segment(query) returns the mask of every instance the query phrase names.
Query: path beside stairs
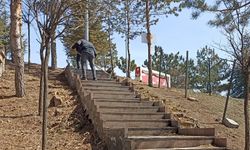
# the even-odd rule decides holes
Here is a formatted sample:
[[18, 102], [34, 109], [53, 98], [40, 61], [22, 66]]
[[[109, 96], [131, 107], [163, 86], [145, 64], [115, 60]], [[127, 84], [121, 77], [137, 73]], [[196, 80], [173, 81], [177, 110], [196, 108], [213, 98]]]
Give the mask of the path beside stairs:
[[[172, 119], [170, 112], [165, 112], [164, 105], [159, 102], [142, 100], [133, 92], [133, 88], [126, 83], [120, 83], [119, 77], [115, 80], [109, 78], [109, 75], [102, 71], [97, 71], [97, 81], [89, 80], [80, 80], [79, 74], [68, 66], [65, 71], [65, 72], [71, 87], [76, 89], [81, 97], [82, 103], [86, 109], [100, 137], [106, 142], [109, 149], [117, 150], [122, 149], [127, 150], [142, 149], [181, 150], [226, 150], [226, 139], [215, 137], [215, 129], [183, 129], [179, 128], [178, 124], [179, 123]], [[87, 76], [91, 79], [91, 74], [89, 71]]]

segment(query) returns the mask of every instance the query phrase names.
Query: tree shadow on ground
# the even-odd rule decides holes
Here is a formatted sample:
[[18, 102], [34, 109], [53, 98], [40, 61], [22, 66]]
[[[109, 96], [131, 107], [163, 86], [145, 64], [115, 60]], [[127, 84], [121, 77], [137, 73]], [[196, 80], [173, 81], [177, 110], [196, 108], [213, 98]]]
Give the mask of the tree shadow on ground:
[[11, 119], [24, 118], [34, 116], [34, 114], [27, 114], [23, 115], [16, 116], [12, 116], [8, 115], [10, 116], [6, 115], [0, 116], [1, 119]]
[[14, 97], [16, 97], [16, 95], [0, 95], [0, 100], [5, 100], [10, 99]]

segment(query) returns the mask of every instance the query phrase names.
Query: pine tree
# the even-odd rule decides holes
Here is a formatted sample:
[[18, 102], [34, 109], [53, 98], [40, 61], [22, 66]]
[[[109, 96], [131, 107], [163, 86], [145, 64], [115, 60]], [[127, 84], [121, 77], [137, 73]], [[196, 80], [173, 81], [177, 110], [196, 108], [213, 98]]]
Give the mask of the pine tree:
[[0, 46], [1, 46], [5, 48], [5, 52], [7, 56], [11, 56], [11, 51], [9, 43], [10, 43], [10, 35], [9, 37], [10, 29], [10, 25], [8, 23], [8, 18], [10, 17], [8, 11], [6, 10], [7, 4], [5, 0], [0, 0]]
[[178, 11], [181, 11], [182, 7], [184, 6], [182, 1], [176, 0], [160, 1], [146, 0], [144, 1], [137, 1], [136, 8], [137, 17], [140, 18], [143, 26], [146, 30], [146, 34], [148, 51], [148, 59], [147, 67], [148, 65], [149, 75], [148, 82], [149, 86], [152, 86], [152, 62], [151, 51], [152, 39], [151, 26], [156, 24], [158, 22], [159, 18], [160, 15], [164, 15], [167, 16], [171, 14], [178, 15]]
[[135, 70], [136, 67], [135, 60], [132, 60], [130, 64], [132, 66], [128, 67], [125, 65], [127, 65], [126, 61], [127, 62], [126, 58], [122, 57], [120, 57], [119, 61], [117, 63], [118, 68], [122, 70], [124, 74], [125, 73], [127, 72], [127, 68], [131, 68], [130, 69], [131, 72]]
[[249, 1], [241, 0], [223, 0], [217, 1], [210, 6], [205, 0], [192, 0], [186, 2], [187, 6], [195, 9], [193, 15], [194, 19], [198, 17], [200, 13], [205, 12], [211, 12], [215, 14], [215, 19], [209, 21], [209, 24], [214, 27], [218, 27], [222, 29], [227, 40], [229, 46], [226, 46], [226, 49], [222, 47], [222, 49], [230, 54], [235, 59], [237, 64], [240, 64], [241, 71], [243, 79], [244, 87], [244, 108], [245, 130], [245, 150], [249, 150], [250, 148], [249, 116], [249, 70], [250, 65], [249, 50], [249, 45], [246, 39], [249, 39], [249, 27], [250, 11], [249, 7], [250, 3]]
[[245, 89], [244, 88], [244, 84], [243, 75], [240, 68], [238, 67], [240, 66], [236, 66], [235, 69], [233, 78], [232, 85], [233, 85], [232, 88], [231, 96], [237, 98], [244, 98], [244, 93]]
[[[89, 24], [90, 26], [90, 40], [94, 45], [97, 51], [97, 53], [96, 64], [105, 68], [107, 68], [111, 67], [111, 56], [113, 57], [112, 61], [114, 61], [113, 65], [115, 65], [117, 60], [117, 52], [115, 44], [109, 39], [109, 35], [106, 29], [105, 30], [105, 26], [103, 30], [103, 25], [104, 15], [107, 10], [103, 6], [108, 6], [103, 4], [105, 3], [98, 3], [92, 0], [90, 4], [89, 2], [90, 12]], [[74, 66], [76, 63], [76, 52], [71, 49], [72, 45], [79, 40], [83, 38], [83, 30], [85, 25], [83, 17], [84, 12], [85, 8], [84, 7], [84, 3], [80, 3], [77, 5], [73, 5], [75, 6], [70, 7], [70, 9], [73, 13], [70, 20], [67, 25], [64, 33], [62, 36], [61, 40], [65, 48], [68, 58]], [[110, 55], [110, 50], [112, 51], [112, 55]], [[103, 13], [98, 12], [103, 10]]]
[[210, 48], [207, 46], [206, 46], [200, 50], [197, 51], [197, 71], [195, 87], [193, 87], [200, 90], [203, 92], [211, 93], [213, 91], [215, 92], [220, 90], [221, 85], [222, 81], [228, 78], [230, 74], [230, 68], [226, 60], [221, 59], [215, 52], [215, 50]]
[[136, 4], [137, 2], [133, 0], [124, 0], [126, 1], [122, 1], [120, 4], [116, 5], [116, 11], [113, 11], [113, 16], [111, 22], [112, 20], [112, 26], [116, 32], [117, 32], [122, 35], [125, 39], [126, 51], [126, 55], [124, 59], [126, 60], [127, 66], [126, 64], [127, 68], [126, 76], [129, 78], [130, 78], [130, 73], [131, 69], [130, 67], [134, 65], [131, 65], [131, 56], [130, 41], [134, 39], [141, 34], [141, 33], [143, 29], [139, 26], [142, 24], [141, 19], [137, 17], [136, 13], [137, 9], [136, 8]]
[[[181, 53], [177, 52], [176, 54], [173, 53], [167, 54], [163, 52], [162, 60], [161, 64], [160, 62], [160, 56], [157, 54], [160, 47], [156, 46], [156, 49], [154, 54], [152, 57], [152, 66], [153, 70], [155, 70], [159, 71], [160, 65], [161, 65], [161, 72], [165, 73], [166, 74], [170, 74], [171, 76], [171, 85], [174, 87], [184, 87], [184, 82], [185, 68], [185, 64], [184, 57], [179, 54]], [[143, 65], [147, 65], [148, 64], [148, 60], [145, 60]], [[163, 49], [161, 50], [163, 51]]]
[[11, 48], [13, 49], [14, 53], [15, 72], [15, 82], [16, 96], [18, 97], [22, 97], [25, 95], [24, 78], [24, 55], [21, 42], [21, 37], [22, 19], [22, 11], [21, 13], [22, 7], [22, 1], [20, 0], [11, 0], [10, 6], [11, 18], [11, 30], [10, 34], [11, 38]]

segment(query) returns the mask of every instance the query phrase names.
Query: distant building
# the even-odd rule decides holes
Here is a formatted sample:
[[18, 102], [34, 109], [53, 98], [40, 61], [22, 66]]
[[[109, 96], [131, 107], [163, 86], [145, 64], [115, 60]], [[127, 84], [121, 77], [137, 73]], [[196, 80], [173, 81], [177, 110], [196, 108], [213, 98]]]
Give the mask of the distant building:
[[0, 78], [5, 70], [5, 52], [3, 47], [0, 47]]
[[[148, 69], [145, 67], [136, 67], [135, 74], [135, 79], [142, 82], [146, 84], [148, 84]], [[162, 87], [171, 88], [171, 84], [170, 75], [168, 74], [165, 75], [165, 73], [161, 73], [160, 76], [160, 86]], [[154, 70], [152, 70], [152, 78], [153, 86], [158, 87], [159, 79], [159, 72]]]

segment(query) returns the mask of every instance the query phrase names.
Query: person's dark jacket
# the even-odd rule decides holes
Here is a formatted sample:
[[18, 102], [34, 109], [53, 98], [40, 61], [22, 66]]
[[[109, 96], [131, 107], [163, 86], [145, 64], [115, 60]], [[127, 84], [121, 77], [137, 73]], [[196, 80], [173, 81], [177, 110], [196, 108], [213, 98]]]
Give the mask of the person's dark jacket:
[[70, 48], [75, 49], [76, 49], [77, 53], [76, 60], [77, 67], [79, 70], [80, 66], [79, 63], [80, 65], [80, 60], [81, 54], [80, 56], [82, 49], [82, 48], [77, 42]]
[[91, 42], [90, 42], [86, 40], [82, 39], [78, 41], [77, 44], [80, 45], [81, 49], [82, 47], [81, 52], [90, 54], [91, 55], [94, 57], [96, 57], [96, 50], [94, 46]]
[[80, 46], [77, 42], [70, 48], [75, 49], [76, 49], [76, 51], [80, 54], [82, 49], [81, 44]]

